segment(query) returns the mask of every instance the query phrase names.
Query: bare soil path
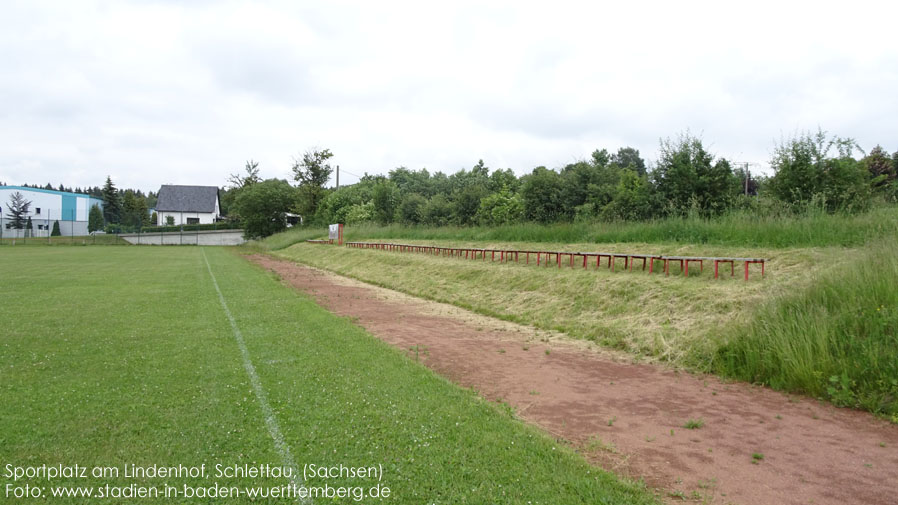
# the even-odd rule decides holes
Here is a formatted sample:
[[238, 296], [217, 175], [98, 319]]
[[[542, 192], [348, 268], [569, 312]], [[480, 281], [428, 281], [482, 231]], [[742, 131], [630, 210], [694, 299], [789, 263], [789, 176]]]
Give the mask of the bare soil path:
[[[473, 388], [489, 399], [509, 402], [523, 418], [581, 449], [588, 458], [605, 468], [635, 478], [644, 478], [650, 486], [663, 490], [671, 500], [678, 498], [721, 504], [898, 504], [898, 428], [867, 413], [836, 408], [805, 397], [793, 396], [742, 383], [725, 382], [717, 378], [680, 372], [658, 365], [635, 363], [624, 355], [589, 348], [589, 344], [474, 314], [450, 305], [431, 302], [261, 254], [248, 257], [338, 315], [350, 317], [374, 335], [422, 360], [427, 366], [462, 386]], [[695, 430], [683, 427], [689, 420], [701, 420], [703, 425]]]

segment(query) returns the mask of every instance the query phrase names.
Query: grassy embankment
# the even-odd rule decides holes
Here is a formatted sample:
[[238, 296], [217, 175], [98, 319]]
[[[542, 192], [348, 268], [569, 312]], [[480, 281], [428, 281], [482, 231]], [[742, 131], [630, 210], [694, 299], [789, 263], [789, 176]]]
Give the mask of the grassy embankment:
[[858, 407], [888, 416], [892, 421], [898, 423], [898, 241], [894, 237], [869, 243], [854, 261], [844, 262], [816, 277], [811, 285], [777, 297], [755, 311], [749, 325], [730, 327], [719, 341], [720, 346], [713, 364], [713, 370], [724, 375], [765, 383], [775, 388], [802, 392], [831, 399], [836, 405]]
[[[465, 241], [604, 244], [613, 243], [700, 244], [770, 248], [841, 246], [859, 246], [876, 237], [898, 234], [898, 207], [882, 206], [860, 215], [832, 215], [816, 212], [790, 217], [758, 217], [743, 213], [734, 213], [712, 220], [690, 217], [661, 219], [645, 222], [562, 223], [543, 225], [531, 223], [493, 227], [421, 227], [363, 225], [345, 227], [345, 240], [381, 239], [386, 240], [442, 240]], [[317, 228], [295, 228], [264, 240], [266, 248], [277, 250], [310, 238], [326, 237], [326, 228]]]
[[[705, 256], [714, 255], [755, 256], [770, 258], [767, 278], [762, 281], [755, 272], [751, 281], [713, 280], [707, 271], [701, 278], [647, 276], [641, 273], [584, 272], [476, 262], [295, 243], [299, 240], [322, 236], [322, 230], [295, 231], [269, 238], [259, 246], [283, 256], [369, 282], [542, 328], [559, 330], [574, 336], [696, 369], [768, 384], [774, 387], [831, 399], [837, 404], [863, 408], [898, 419], [898, 330], [895, 320], [898, 273], [894, 268], [898, 246], [893, 238], [898, 232], [898, 211], [894, 208], [882, 208], [857, 216], [810, 216], [768, 221], [729, 217], [713, 221], [677, 219], [646, 223], [536, 226], [532, 225], [498, 228], [346, 228], [346, 239], [385, 239], [409, 242], [531, 249], [627, 251]], [[535, 237], [538, 241], [498, 241], [489, 237]], [[609, 237], [620, 239], [620, 243], [591, 243]]]
[[[650, 493], [589, 466], [582, 458], [469, 391], [454, 386], [341, 317], [336, 317], [224, 248], [9, 248], [0, 252], [4, 297], [0, 312], [4, 327], [0, 348], [0, 459], [13, 466], [66, 465], [145, 465], [283, 464], [267, 428], [262, 408], [204, 261], [204, 250], [242, 336], [283, 437], [298, 465], [383, 465], [383, 485], [392, 488], [391, 503], [653, 503]], [[286, 485], [285, 479], [195, 478], [139, 479], [89, 478], [27, 479], [14, 485], [63, 486], [143, 485], [202, 486], [222, 485], [251, 486]], [[375, 486], [375, 480], [339, 479], [305, 481], [314, 486]], [[144, 500], [149, 503], [196, 503], [184, 497]], [[53, 503], [83, 503], [86, 498], [53, 499]], [[0, 472], [0, 491], [13, 482]], [[228, 499], [227, 503], [250, 503], [249, 499]], [[327, 502], [356, 503], [351, 498]]]

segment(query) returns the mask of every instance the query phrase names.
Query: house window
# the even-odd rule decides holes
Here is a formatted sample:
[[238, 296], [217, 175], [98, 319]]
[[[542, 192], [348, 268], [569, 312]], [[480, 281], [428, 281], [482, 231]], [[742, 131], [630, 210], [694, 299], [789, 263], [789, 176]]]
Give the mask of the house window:
[[40, 215], [41, 213], [41, 208], [36, 208], [35, 210], [36, 215]]
[[38, 226], [38, 230], [43, 230], [43, 225], [39, 224]]
[[188, 217], [187, 219], [187, 223], [188, 225], [195, 224], [199, 224], [199, 218], [194, 218]]

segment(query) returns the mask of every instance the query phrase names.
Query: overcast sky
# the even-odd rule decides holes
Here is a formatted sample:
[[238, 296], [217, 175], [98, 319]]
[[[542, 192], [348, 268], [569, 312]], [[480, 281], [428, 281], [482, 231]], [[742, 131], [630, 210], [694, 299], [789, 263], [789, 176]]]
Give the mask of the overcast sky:
[[712, 152], [732, 160], [756, 162], [765, 168], [775, 141], [796, 131], [819, 128], [858, 140], [866, 150], [880, 143], [890, 152], [898, 150], [898, 11], [891, 2], [795, 3], [779, 2], [657, 2], [406, 2], [74, 2], [3, 1], [0, 19], [0, 181], [75, 186], [102, 185], [108, 173], [118, 186], [155, 190], [163, 183], [225, 185], [229, 173], [241, 171], [246, 159], [258, 160], [263, 177], [288, 178], [292, 159], [311, 147], [331, 148], [342, 170], [341, 183], [352, 183], [365, 172], [383, 174], [400, 165], [450, 173], [484, 160], [489, 168], [511, 168], [520, 175], [541, 164], [554, 169], [587, 156], [596, 148], [636, 147], [650, 163], [657, 156], [658, 140], [688, 129], [701, 136]]

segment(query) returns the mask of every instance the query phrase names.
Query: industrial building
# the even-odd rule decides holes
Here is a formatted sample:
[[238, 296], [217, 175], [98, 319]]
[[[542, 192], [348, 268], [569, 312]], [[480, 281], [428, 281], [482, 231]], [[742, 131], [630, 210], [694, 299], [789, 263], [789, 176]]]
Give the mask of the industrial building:
[[[46, 237], [50, 235], [55, 221], [59, 222], [60, 231], [63, 236], [79, 236], [88, 235], [88, 216], [91, 206], [98, 205], [102, 210], [103, 200], [83, 194], [19, 186], [0, 186], [0, 232], [3, 238], [22, 237], [27, 233], [35, 237]], [[31, 231], [15, 228], [10, 210], [11, 198], [18, 191], [30, 205], [26, 217], [31, 219], [32, 227]]]

